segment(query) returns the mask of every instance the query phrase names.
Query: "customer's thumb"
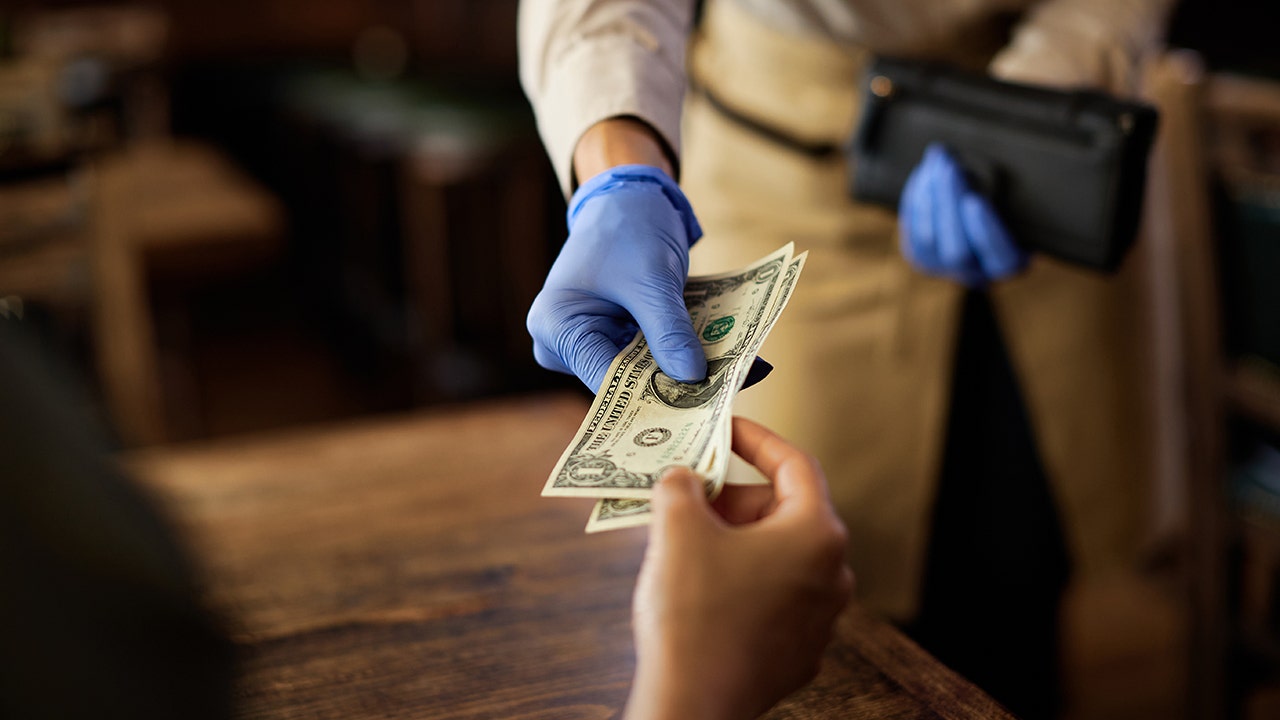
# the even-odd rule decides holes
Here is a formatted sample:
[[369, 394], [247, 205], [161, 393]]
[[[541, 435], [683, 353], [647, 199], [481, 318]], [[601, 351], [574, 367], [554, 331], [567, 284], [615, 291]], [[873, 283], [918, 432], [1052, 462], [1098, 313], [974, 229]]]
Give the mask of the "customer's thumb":
[[661, 532], [679, 527], [687, 527], [705, 522], [711, 517], [711, 511], [706, 496], [704, 479], [688, 468], [680, 467], [666, 471], [654, 488], [653, 506], [655, 526]]

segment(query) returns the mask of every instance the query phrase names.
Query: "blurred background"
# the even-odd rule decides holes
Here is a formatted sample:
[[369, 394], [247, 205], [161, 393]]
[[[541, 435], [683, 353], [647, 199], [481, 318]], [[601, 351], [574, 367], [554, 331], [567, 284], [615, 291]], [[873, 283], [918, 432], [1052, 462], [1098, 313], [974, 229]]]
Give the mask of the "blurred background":
[[[93, 412], [108, 420], [120, 449], [213, 438], [556, 388], [583, 392], [576, 380], [541, 370], [533, 363], [523, 318], [563, 238], [563, 205], [516, 78], [515, 0], [168, 0], [152, 3], [8, 2], [0, 10], [0, 321], [20, 326], [87, 379]], [[1226, 698], [1226, 712], [1253, 718], [1280, 718], [1280, 281], [1280, 16], [1269, 3], [1192, 1], [1181, 3], [1168, 29], [1174, 62], [1152, 75], [1151, 91], [1165, 112], [1139, 262], [1151, 263], [1154, 353], [1162, 358], [1155, 401], [1170, 420], [1160, 492], [1154, 493], [1152, 566], [1073, 601], [1067, 622], [1070, 717], [1184, 717], [1201, 712], [1187, 697]]]
[[558, 243], [563, 212], [515, 74], [515, 0], [321, 3], [232, 1], [149, 4], [27, 3], [0, 15], [0, 287], [9, 311], [100, 380], [98, 395], [126, 445], [192, 439], [526, 390], [560, 381], [534, 366], [522, 321]]

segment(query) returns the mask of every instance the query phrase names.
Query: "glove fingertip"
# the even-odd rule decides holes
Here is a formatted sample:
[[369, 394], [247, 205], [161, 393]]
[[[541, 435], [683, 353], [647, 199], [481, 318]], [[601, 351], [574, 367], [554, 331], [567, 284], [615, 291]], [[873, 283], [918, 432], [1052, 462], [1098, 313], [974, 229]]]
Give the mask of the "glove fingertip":
[[648, 342], [653, 356], [664, 373], [681, 382], [697, 382], [706, 377], [706, 359], [704, 350], [695, 333], [690, 316], [685, 308], [681, 289], [676, 287], [659, 299], [660, 303], [648, 302], [640, 303], [630, 309]]
[[967, 193], [961, 203], [962, 219], [973, 242], [975, 252], [986, 274], [994, 279], [1014, 273], [1025, 265], [1029, 256], [1027, 252], [1018, 246], [986, 197], [973, 193]]
[[693, 383], [703, 381], [707, 376], [707, 365], [705, 357], [699, 344], [696, 354], [688, 347], [682, 349], [667, 360], [667, 367], [663, 369], [673, 378], [685, 383]]

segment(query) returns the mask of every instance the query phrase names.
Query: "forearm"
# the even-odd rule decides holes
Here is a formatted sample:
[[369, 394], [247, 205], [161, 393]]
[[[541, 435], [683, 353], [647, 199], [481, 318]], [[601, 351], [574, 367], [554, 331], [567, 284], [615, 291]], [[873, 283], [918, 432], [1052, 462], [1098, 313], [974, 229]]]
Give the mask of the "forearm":
[[583, 134], [574, 151], [573, 164], [577, 182], [581, 184], [603, 171], [616, 166], [630, 164], [642, 164], [657, 167], [674, 177], [675, 173], [670, 152], [653, 127], [637, 119], [626, 117], [615, 117], [596, 123]]
[[659, 148], [671, 148], [667, 162], [678, 156], [681, 107], [685, 89], [685, 50], [692, 21], [693, 0], [521, 0], [518, 31], [521, 79], [538, 121], [539, 130], [566, 197], [573, 192], [577, 148], [592, 127], [624, 118], [635, 118], [652, 128], [662, 140]]

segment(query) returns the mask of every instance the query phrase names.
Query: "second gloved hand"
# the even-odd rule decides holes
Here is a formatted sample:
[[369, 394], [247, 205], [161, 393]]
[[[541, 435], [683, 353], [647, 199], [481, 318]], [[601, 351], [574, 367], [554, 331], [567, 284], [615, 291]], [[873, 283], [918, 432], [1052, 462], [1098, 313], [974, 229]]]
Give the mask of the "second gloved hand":
[[526, 325], [533, 339], [535, 359], [545, 368], [576, 375], [593, 391], [598, 391], [610, 362], [639, 329], [643, 331], [660, 368], [674, 379], [694, 383], [706, 375], [706, 360], [684, 303], [683, 291], [689, 268], [688, 249], [702, 234], [688, 201], [673, 180], [660, 169], [641, 165], [623, 165], [597, 175], [581, 186], [570, 201], [567, 215], [569, 235], [529, 313]]
[[1026, 267], [1028, 254], [1016, 245], [988, 200], [970, 188], [957, 161], [939, 144], [928, 146], [921, 163], [913, 170], [904, 188], [899, 207], [900, 238], [902, 253], [916, 268], [927, 274], [949, 278], [969, 287], [977, 287], [1015, 274]]

